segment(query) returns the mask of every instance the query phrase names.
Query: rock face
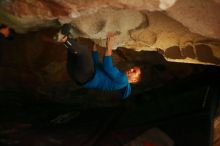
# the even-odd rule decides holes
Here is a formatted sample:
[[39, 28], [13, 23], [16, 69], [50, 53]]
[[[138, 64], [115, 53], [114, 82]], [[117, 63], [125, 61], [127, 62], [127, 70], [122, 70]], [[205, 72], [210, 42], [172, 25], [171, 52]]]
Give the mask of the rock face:
[[82, 37], [86, 37], [92, 39], [97, 43], [98, 43], [104, 47], [105, 47], [106, 37], [107, 32], [116, 32], [119, 34], [115, 37], [114, 48], [125, 46], [126, 43], [131, 40], [130, 34], [132, 30], [139, 29], [137, 28], [143, 27], [147, 27], [148, 23], [147, 22], [146, 16], [141, 13], [140, 12], [129, 9], [124, 9], [126, 10], [120, 9], [104, 8], [102, 9], [101, 9], [96, 13], [90, 15], [82, 16], [74, 19], [69, 23], [71, 23], [73, 27], [72, 34], [73, 37], [81, 36]]
[[13, 41], [4, 40], [6, 41], [1, 41], [0, 46], [0, 80], [3, 83], [0, 87], [1, 90], [9, 90], [13, 91], [20, 90], [30, 90], [35, 89], [40, 86], [47, 86], [52, 83], [65, 81], [69, 78], [66, 72], [65, 66], [66, 58], [66, 53], [60, 45], [52, 42], [51, 39], [52, 35], [55, 34], [54, 29], [47, 29], [40, 32], [32, 32], [27, 35], [21, 34], [17, 35]]
[[[78, 99], [88, 97], [88, 102], [94, 102], [93, 96], [100, 97], [100, 106], [104, 105], [102, 97], [112, 97], [105, 93], [97, 93], [93, 91], [79, 89], [76, 85], [72, 83], [66, 71], [66, 52], [63, 47], [52, 42], [53, 35], [57, 33], [60, 26], [65, 23], [72, 23], [71, 35], [74, 37], [82, 37], [91, 39], [105, 48], [106, 33], [110, 31], [117, 32], [116, 40], [114, 46], [115, 51], [113, 57], [114, 63], [120, 66], [124, 69], [127, 64], [131, 64], [135, 62], [141, 62], [144, 76], [141, 85], [138, 89], [139, 93], [133, 93], [137, 95], [142, 91], [146, 91], [150, 88], [161, 86], [161, 84], [186, 77], [196, 71], [192, 64], [220, 65], [220, 0], [0, 0], [0, 23], [6, 24], [15, 30], [17, 34], [13, 42], [5, 40], [0, 43], [0, 83], [0, 91], [31, 91], [60, 102], [75, 103]], [[215, 122], [216, 131], [215, 136], [216, 145], [220, 144], [219, 127], [220, 120], [218, 117]], [[160, 57], [161, 54], [167, 61], [189, 63], [191, 64], [169, 64]], [[147, 56], [143, 51], [150, 51]], [[197, 67], [198, 70], [205, 69]]]
[[219, 50], [220, 42], [220, 18], [218, 14], [220, 13], [220, 5], [218, 0], [143, 0], [114, 0], [110, 1], [104, 0], [72, 0], [74, 1], [66, 0], [61, 1], [57, 0], [42, 1], [44, 0], [35, 0], [31, 1], [27, 0], [21, 1], [17, 0], [13, 1], [9, 0], [2, 0], [0, 3], [0, 23], [5, 23], [12, 27], [19, 33], [23, 33], [50, 27], [58, 27], [64, 23], [72, 23], [75, 30], [73, 36], [81, 36], [92, 39], [104, 47], [106, 32], [110, 31], [119, 32], [114, 48], [121, 47], [131, 48], [136, 50], [157, 51], [163, 55], [168, 61], [202, 64], [207, 64], [220, 65], [220, 54]]
[[[74, 100], [73, 96], [92, 97], [100, 96], [100, 91], [87, 90], [83, 90], [73, 83], [67, 72], [66, 65], [67, 50], [64, 46], [56, 43], [52, 40], [52, 36], [56, 34], [57, 29], [42, 29], [39, 31], [22, 34], [18, 34], [13, 41], [5, 40], [0, 42], [0, 83], [0, 92], [3, 91], [19, 92], [26, 91], [42, 95], [48, 98], [57, 99], [63, 102], [67, 101], [71, 103], [71, 100]], [[172, 64], [165, 61], [161, 55], [155, 52], [140, 52], [123, 48], [119, 48], [113, 52], [113, 64], [123, 71], [132, 66], [141, 66], [143, 75], [142, 80], [142, 84], [139, 88], [141, 91], [153, 88], [171, 80], [176, 80], [184, 78], [194, 73], [199, 72], [200, 69], [203, 70], [205, 66], [199, 67], [194, 69], [192, 64]], [[78, 40], [90, 48], [92, 45], [89, 39]], [[100, 56], [100, 60], [101, 62], [101, 57], [104, 53], [104, 49], [99, 50]], [[112, 97], [106, 93], [102, 95], [106, 97]], [[82, 95], [75, 92], [83, 93]], [[135, 93], [134, 89], [133, 93]]]

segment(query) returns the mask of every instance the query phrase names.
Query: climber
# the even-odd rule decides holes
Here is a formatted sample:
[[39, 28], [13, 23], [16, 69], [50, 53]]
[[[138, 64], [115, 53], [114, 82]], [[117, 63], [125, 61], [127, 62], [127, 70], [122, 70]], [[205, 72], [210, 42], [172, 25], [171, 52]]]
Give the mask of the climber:
[[116, 90], [120, 91], [122, 95], [122, 99], [127, 98], [131, 92], [131, 88], [130, 83], [137, 83], [140, 79], [141, 72], [139, 67], [134, 67], [130, 69], [124, 73], [118, 70], [112, 63], [112, 48], [114, 37], [114, 33], [108, 33], [107, 36], [106, 46], [107, 46], [103, 59], [103, 63], [100, 64], [97, 49], [98, 45], [94, 44], [91, 51], [78, 42], [77, 44], [77, 39], [72, 39], [68, 37], [68, 33], [70, 28], [66, 23], [62, 28], [60, 33], [58, 33], [59, 37], [58, 42], [62, 42], [68, 51], [67, 63], [67, 67], [69, 74], [74, 81], [83, 87], [87, 88], [104, 90], [107, 91], [111, 91]]
[[2, 24], [0, 24], [0, 40], [6, 39], [10, 40], [13, 39], [14, 31], [14, 30], [10, 28], [6, 25]]

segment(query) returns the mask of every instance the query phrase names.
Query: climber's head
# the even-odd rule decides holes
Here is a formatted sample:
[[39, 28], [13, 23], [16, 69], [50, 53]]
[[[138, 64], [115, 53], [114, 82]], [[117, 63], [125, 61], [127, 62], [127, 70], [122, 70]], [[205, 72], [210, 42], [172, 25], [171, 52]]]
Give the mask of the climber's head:
[[15, 33], [13, 29], [9, 28], [7, 25], [1, 24], [0, 25], [0, 34], [5, 38], [10, 40], [13, 39], [14, 35], [14, 33]]
[[133, 67], [126, 71], [126, 74], [128, 78], [129, 83], [134, 83], [132, 84], [138, 83], [141, 79], [141, 71], [140, 67], [136, 66], [134, 67]]

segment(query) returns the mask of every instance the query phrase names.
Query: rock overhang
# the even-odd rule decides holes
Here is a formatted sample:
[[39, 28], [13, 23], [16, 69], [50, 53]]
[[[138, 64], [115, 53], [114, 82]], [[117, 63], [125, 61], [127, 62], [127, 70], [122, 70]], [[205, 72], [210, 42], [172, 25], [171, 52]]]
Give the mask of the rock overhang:
[[220, 17], [218, 16], [220, 9], [219, 1], [207, 0], [170, 0], [166, 1], [162, 0], [141, 0], [137, 1], [133, 0], [119, 0], [107, 1], [95, 0], [71, 1], [67, 0], [61, 1], [56, 0], [54, 1], [27, 1], [17, 1], [3, 0], [0, 4], [1, 8], [0, 13], [1, 17], [0, 22], [5, 23], [12, 27], [19, 33], [23, 33], [31, 31], [39, 30], [46, 27], [59, 27], [65, 23], [72, 23], [73, 29], [78, 31], [73, 31], [75, 36], [79, 36], [89, 38], [104, 47], [106, 34], [109, 31], [115, 31], [119, 32], [114, 45], [114, 49], [121, 47], [129, 48], [138, 51], [157, 51], [163, 55], [166, 60], [174, 62], [180, 62], [200, 64], [216, 65], [220, 65], [220, 26]]

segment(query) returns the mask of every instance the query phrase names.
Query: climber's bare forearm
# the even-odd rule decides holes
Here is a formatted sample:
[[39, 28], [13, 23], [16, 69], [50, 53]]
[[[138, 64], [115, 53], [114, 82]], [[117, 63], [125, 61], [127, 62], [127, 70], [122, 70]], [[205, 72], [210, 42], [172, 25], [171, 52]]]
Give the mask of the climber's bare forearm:
[[111, 56], [112, 54], [112, 50], [113, 44], [114, 34], [112, 33], [108, 33], [107, 36], [106, 48], [107, 47], [106, 49], [105, 56]]
[[112, 49], [113, 48], [109, 47], [106, 49], [105, 56], [111, 56], [112, 54]]
[[94, 42], [92, 50], [94, 52], [98, 51], [97, 50], [97, 46]]

